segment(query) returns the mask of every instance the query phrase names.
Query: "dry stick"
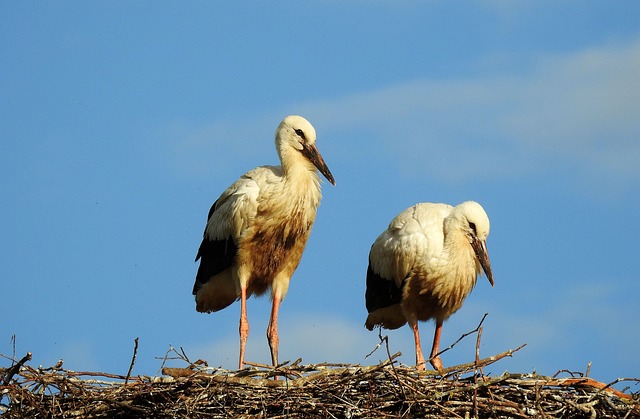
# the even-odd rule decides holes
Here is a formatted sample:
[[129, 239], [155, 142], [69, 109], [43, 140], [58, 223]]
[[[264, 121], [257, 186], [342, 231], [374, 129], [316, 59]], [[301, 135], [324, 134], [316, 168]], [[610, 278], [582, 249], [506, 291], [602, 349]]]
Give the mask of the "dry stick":
[[[480, 358], [480, 344], [483, 328], [479, 325], [477, 337], [476, 343], [475, 356], [476, 365], [479, 362]], [[484, 378], [484, 374], [481, 367], [479, 367], [481, 373]]]
[[[614, 381], [607, 384], [603, 387], [599, 389], [598, 393], [605, 391], [618, 391], [612, 387], [614, 385], [621, 382], [628, 381], [635, 381], [635, 382], [640, 384], [640, 379], [636, 378], [619, 378], [615, 380]], [[623, 393], [621, 394], [625, 394], [627, 393]]]
[[[189, 359], [184, 350], [183, 347], [180, 347], [180, 350], [184, 360], [190, 364], [192, 364], [192, 363]], [[206, 363], [205, 364], [206, 366]]]
[[16, 373], [18, 373], [20, 369], [24, 364], [32, 359], [32, 354], [31, 352], [27, 352], [27, 354], [19, 361], [10, 368], [4, 378], [2, 385], [8, 385], [10, 381]]
[[[386, 353], [387, 351], [388, 359], [390, 364], [394, 375], [400, 387], [403, 396], [403, 400], [406, 400], [406, 396], [404, 388], [402, 382], [398, 376], [395, 366], [390, 353], [388, 339], [388, 335], [385, 335], [384, 339], [385, 341]], [[381, 336], [381, 327], [380, 329], [379, 336], [380, 338]]]
[[511, 357], [514, 353], [518, 351], [528, 344], [523, 344], [516, 348], [508, 350], [499, 354], [482, 359], [477, 362], [473, 362], [467, 363], [445, 368], [441, 371], [437, 371], [433, 370], [423, 372], [421, 375], [445, 375], [456, 372], [464, 372], [469, 370], [478, 366], [483, 367], [490, 365], [506, 357]]
[[16, 335], [14, 334], [12, 334], [10, 341], [11, 341], [12, 349], [12, 358], [15, 359], [16, 355]]
[[366, 359], [370, 356], [376, 351], [380, 348], [385, 339], [388, 341], [388, 337], [386, 334], [384, 338], [382, 337], [381, 332], [382, 327], [380, 325], [379, 329], [379, 333], [378, 336], [380, 341], [374, 348], [371, 352], [366, 355], [365, 358]]
[[488, 314], [489, 313], [485, 313], [477, 327], [473, 330], [466, 333], [465, 333], [452, 344], [450, 346], [439, 352], [435, 355], [427, 360], [429, 363], [432, 359], [436, 358], [447, 351], [451, 349], [463, 339], [468, 336], [474, 333], [478, 332]]
[[88, 371], [79, 371], [63, 370], [65, 374], [69, 377], [89, 376], [96, 377], [101, 377], [117, 379], [124, 380], [126, 376], [119, 374], [115, 374], [102, 372]]
[[137, 336], [134, 341], [135, 343], [134, 350], [131, 362], [125, 379], [124, 385], [126, 386], [130, 377], [133, 368], [136, 360], [138, 347], [139, 339]]
[[265, 371], [256, 371], [246, 370], [248, 371], [241, 370], [237, 372], [238, 376], [250, 375], [263, 374], [268, 377], [275, 377], [282, 376], [288, 379], [290, 379], [289, 375], [294, 375], [290, 370], [291, 367], [296, 365], [303, 360], [299, 357], [292, 365], [290, 360], [285, 361], [274, 366], [269, 365], [250, 361], [245, 361], [245, 364], [251, 366], [263, 369]]
[[[165, 354], [161, 364], [160, 369], [161, 370], [163, 369], [165, 364], [168, 359], [170, 352], [175, 351], [170, 343], [169, 348]], [[155, 358], [158, 359], [160, 358]]]
[[476, 419], [479, 417], [478, 405], [477, 394], [478, 396], [477, 381], [478, 373], [478, 369], [480, 369], [482, 375], [484, 380], [484, 374], [481, 367], [477, 367], [480, 359], [479, 353], [480, 355], [480, 343], [483, 329], [479, 325], [477, 335], [475, 353], [475, 360], [474, 383], [476, 387], [475, 389], [474, 387], [473, 405]]
[[[523, 386], [529, 386], [542, 385], [545, 387], [589, 387], [600, 391], [604, 391], [616, 395], [618, 398], [628, 400], [633, 400], [633, 396], [615, 389], [611, 385], [615, 384], [617, 380], [610, 384], [606, 384], [590, 378], [559, 378], [539, 377], [541, 378], [522, 379], [518, 379], [517, 384]], [[640, 381], [637, 379], [618, 379], [621, 380]]]
[[[400, 387], [403, 396], [403, 400], [406, 400], [406, 396], [403, 385], [401, 381], [398, 376], [395, 366], [390, 353], [388, 335], [386, 335], [383, 337], [381, 333], [382, 327], [378, 327], [379, 332], [378, 336], [380, 341], [372, 351], [365, 356], [365, 359], [371, 355], [385, 342], [386, 351], [388, 356], [388, 359], [391, 365], [393, 373]], [[398, 353], [393, 356], [394, 358], [401, 353]]]

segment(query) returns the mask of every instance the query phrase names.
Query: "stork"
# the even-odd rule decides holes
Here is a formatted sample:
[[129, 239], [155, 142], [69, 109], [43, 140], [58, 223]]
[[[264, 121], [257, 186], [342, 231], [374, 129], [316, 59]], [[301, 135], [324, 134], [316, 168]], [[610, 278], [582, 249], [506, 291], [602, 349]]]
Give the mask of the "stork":
[[331, 184], [336, 185], [333, 176], [316, 147], [316, 133], [314, 127], [302, 116], [286, 116], [275, 132], [275, 144], [281, 165], [257, 167], [243, 175], [223, 192], [210, 209], [202, 241], [195, 260], [200, 261], [193, 290], [197, 311], [210, 313], [221, 310], [240, 298], [241, 310], [239, 329], [240, 340], [239, 369], [244, 367], [245, 350], [249, 329], [246, 307], [246, 299], [254, 294], [262, 295], [270, 288], [272, 305], [267, 334], [273, 366], [278, 365], [278, 315], [279, 307], [287, 293], [291, 277], [299, 263], [316, 216], [316, 212], [321, 200], [320, 180], [316, 170], [320, 171]]
[[429, 359], [434, 369], [443, 370], [443, 365], [439, 355], [439, 343], [443, 322], [459, 309], [475, 285], [478, 276], [484, 271], [490, 283], [494, 284], [486, 243], [490, 228], [489, 219], [481, 205], [473, 201], [468, 201], [455, 206], [439, 203], [420, 203], [406, 209], [393, 219], [386, 230], [377, 238], [371, 247], [367, 272], [365, 297], [368, 314], [365, 325], [370, 331], [377, 325], [389, 329], [396, 329], [408, 323], [413, 332], [415, 343], [416, 365], [419, 370], [425, 370], [425, 360], [421, 349], [418, 322], [434, 319], [436, 325], [432, 348]]

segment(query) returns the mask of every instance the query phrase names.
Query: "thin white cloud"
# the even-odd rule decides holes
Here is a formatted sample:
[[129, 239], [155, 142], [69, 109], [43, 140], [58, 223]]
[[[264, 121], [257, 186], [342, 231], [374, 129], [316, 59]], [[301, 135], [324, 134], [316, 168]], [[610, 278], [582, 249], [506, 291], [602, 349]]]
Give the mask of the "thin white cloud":
[[498, 176], [519, 174], [535, 171], [548, 166], [548, 160], [566, 161], [568, 165], [578, 165], [583, 169], [629, 180], [640, 178], [640, 103], [640, 85], [636, 76], [640, 73], [640, 40], [626, 45], [595, 47], [564, 56], [539, 57], [537, 66], [527, 73], [486, 76], [471, 79], [442, 81], [420, 80], [327, 103], [309, 105], [310, 113], [322, 116], [323, 127], [332, 126], [335, 131], [354, 126], [368, 126], [367, 135], [394, 144], [396, 164], [409, 172], [427, 174], [439, 178], [464, 178], [482, 173]]
[[636, 76], [640, 70], [640, 40], [628, 45], [594, 48], [564, 57], [550, 57], [542, 60], [536, 71], [521, 80], [513, 88], [518, 94], [512, 111], [506, 112], [501, 129], [519, 139], [530, 151], [539, 153], [554, 152], [578, 157], [594, 168], [634, 176], [639, 175], [638, 165], [629, 165], [640, 156], [640, 144], [637, 140], [640, 135], [640, 85]]
[[[415, 80], [399, 85], [339, 98], [298, 104], [291, 107], [312, 120], [323, 137], [345, 139], [339, 146], [342, 153], [351, 153], [366, 143], [368, 152], [385, 158], [406, 176], [428, 176], [444, 181], [464, 180], [471, 177], [516, 177], [533, 175], [542, 170], [576, 170], [626, 182], [636, 182], [640, 176], [640, 86], [637, 76], [640, 72], [640, 39], [624, 45], [615, 44], [593, 47], [565, 55], [537, 56], [531, 70], [515, 74], [494, 74], [456, 80]], [[185, 170], [211, 171], [230, 161], [229, 157], [241, 153], [268, 153], [272, 151], [271, 137], [280, 118], [290, 112], [270, 110], [264, 114], [241, 121], [216, 121], [210, 124], [189, 128], [185, 125], [172, 133], [175, 153]], [[225, 157], [213, 164], [208, 160], [218, 154]]]

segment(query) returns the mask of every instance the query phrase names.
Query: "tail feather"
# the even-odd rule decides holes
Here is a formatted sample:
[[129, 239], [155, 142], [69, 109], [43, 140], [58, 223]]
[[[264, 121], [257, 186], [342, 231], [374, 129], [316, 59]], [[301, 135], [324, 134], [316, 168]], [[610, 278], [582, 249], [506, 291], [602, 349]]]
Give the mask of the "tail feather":
[[228, 269], [212, 277], [208, 281], [203, 284], [196, 281], [194, 288], [195, 299], [196, 303], [196, 310], [199, 312], [213, 312], [218, 311], [230, 305], [239, 298], [238, 292], [234, 281], [231, 274], [231, 270]]
[[368, 330], [372, 330], [376, 326], [380, 326], [386, 329], [396, 329], [401, 327], [407, 323], [406, 319], [402, 311], [400, 304], [394, 304], [394, 305], [379, 309], [370, 312], [366, 319], [365, 326]]

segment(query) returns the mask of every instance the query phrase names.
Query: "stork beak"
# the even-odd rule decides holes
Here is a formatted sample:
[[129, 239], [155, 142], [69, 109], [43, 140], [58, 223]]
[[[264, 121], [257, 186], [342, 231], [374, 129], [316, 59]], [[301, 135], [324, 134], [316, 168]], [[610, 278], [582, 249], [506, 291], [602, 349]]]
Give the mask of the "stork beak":
[[324, 161], [317, 148], [314, 143], [310, 145], [305, 143], [303, 147], [302, 153], [307, 157], [329, 182], [335, 186], [336, 184], [333, 176], [328, 167]]
[[471, 244], [478, 259], [487, 278], [492, 286], [494, 286], [494, 282], [492, 273], [491, 266], [486, 245], [486, 241], [475, 238], [471, 243]]

